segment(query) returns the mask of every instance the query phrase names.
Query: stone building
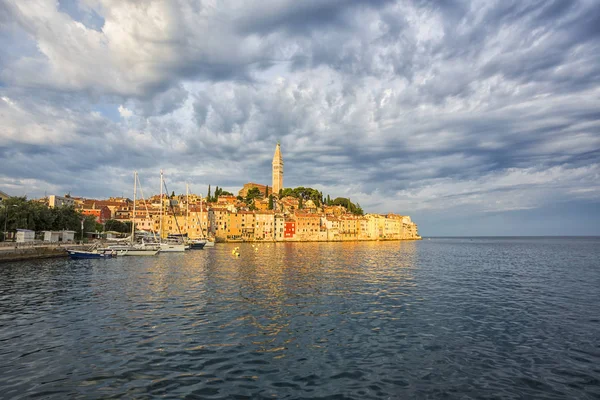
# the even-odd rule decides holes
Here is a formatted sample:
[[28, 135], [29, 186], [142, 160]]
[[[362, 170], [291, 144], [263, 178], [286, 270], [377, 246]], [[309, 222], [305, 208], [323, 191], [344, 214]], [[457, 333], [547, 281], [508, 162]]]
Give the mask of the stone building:
[[284, 174], [283, 167], [284, 165], [281, 153], [280, 144], [278, 141], [275, 151], [272, 163], [272, 183], [273, 193], [278, 194], [280, 190], [284, 188], [283, 183], [283, 172]]

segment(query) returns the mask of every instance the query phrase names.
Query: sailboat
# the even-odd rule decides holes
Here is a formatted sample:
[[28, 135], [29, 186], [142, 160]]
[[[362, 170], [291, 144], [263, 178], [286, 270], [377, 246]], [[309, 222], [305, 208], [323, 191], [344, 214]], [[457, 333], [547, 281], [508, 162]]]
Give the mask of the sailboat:
[[137, 184], [138, 180], [137, 171], [134, 171], [134, 180], [133, 203], [132, 228], [131, 239], [130, 245], [125, 245], [117, 244], [108, 246], [108, 249], [117, 251], [118, 255], [125, 256], [153, 256], [159, 253], [160, 249], [158, 246], [153, 246], [146, 243], [138, 244], [134, 243], [135, 238], [136, 216], [136, 206]]
[[203, 226], [202, 228], [203, 216], [203, 212], [202, 197], [200, 194], [200, 227], [201, 233], [203, 237], [199, 239], [200, 242], [204, 242], [204, 247], [214, 247], [215, 243], [214, 240], [210, 240], [206, 235], [205, 237]]
[[205, 241], [200, 240], [196, 239], [190, 239], [189, 236], [189, 187], [186, 183], [186, 232], [184, 240], [186, 244], [190, 250], [199, 250], [203, 249], [205, 245]]
[[[163, 201], [163, 187], [164, 183], [163, 172], [161, 169], [160, 174], [160, 211], [159, 234], [159, 244], [161, 252], [184, 252], [187, 246], [182, 243], [170, 241], [163, 242], [162, 235], [163, 213], [164, 204]], [[175, 213], [173, 213], [175, 220], [176, 218]]]

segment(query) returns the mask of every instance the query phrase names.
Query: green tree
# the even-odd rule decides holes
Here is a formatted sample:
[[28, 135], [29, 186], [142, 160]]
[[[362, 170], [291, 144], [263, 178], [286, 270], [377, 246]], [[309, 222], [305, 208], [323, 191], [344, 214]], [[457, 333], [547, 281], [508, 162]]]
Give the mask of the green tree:
[[110, 219], [105, 222], [104, 229], [106, 231], [112, 231], [124, 233], [129, 233], [131, 230], [131, 224], [128, 224], [114, 219]]
[[340, 205], [346, 208], [349, 213], [352, 213], [358, 215], [363, 215], [364, 213], [361, 207], [357, 204], [352, 203], [349, 198], [338, 197], [332, 201], [332, 205]]
[[270, 196], [269, 194], [269, 201], [268, 208], [269, 210], [273, 210], [274, 206], [274, 201], [272, 193]]
[[303, 209], [303, 199], [304, 198], [300, 197], [298, 199], [298, 209]]
[[206, 200], [207, 202], [211, 202], [211, 187], [209, 183], [207, 196]]
[[[96, 217], [94, 216], [85, 216], [83, 225], [84, 225], [84, 239], [87, 232], [95, 232], [96, 230]], [[78, 232], [81, 233], [81, 226]]]
[[364, 215], [364, 211], [363, 210], [359, 204], [360, 203], [356, 203], [356, 209], [354, 213], [354, 214], [359, 215]]
[[247, 204], [249, 204], [253, 203], [256, 198], [262, 198], [262, 193], [258, 187], [253, 187], [248, 190], [248, 191], [245, 199]]

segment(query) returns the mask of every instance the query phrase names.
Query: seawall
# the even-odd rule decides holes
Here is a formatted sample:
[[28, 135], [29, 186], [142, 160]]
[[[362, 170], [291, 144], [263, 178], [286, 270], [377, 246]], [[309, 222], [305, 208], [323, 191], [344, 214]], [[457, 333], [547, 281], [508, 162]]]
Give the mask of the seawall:
[[11, 248], [0, 248], [0, 263], [7, 262], [52, 258], [65, 257], [68, 255], [64, 247], [50, 246], [35, 246], [37, 247]]

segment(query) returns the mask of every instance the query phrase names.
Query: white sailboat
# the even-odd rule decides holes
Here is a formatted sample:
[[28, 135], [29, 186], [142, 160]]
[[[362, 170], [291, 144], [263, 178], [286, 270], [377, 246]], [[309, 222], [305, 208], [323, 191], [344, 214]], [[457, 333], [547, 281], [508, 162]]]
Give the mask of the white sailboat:
[[215, 243], [215, 241], [214, 240], [210, 240], [208, 236], [204, 234], [204, 230], [202, 226], [203, 218], [203, 210], [202, 199], [202, 195], [200, 195], [200, 227], [202, 236], [203, 236], [200, 240], [205, 242], [204, 248], [205, 247], [214, 247]]
[[188, 249], [193, 250], [200, 250], [204, 248], [205, 242], [198, 239], [191, 239], [189, 236], [190, 227], [189, 224], [189, 187], [186, 183], [186, 227], [185, 242], [188, 247]]
[[164, 206], [163, 199], [163, 187], [164, 183], [163, 172], [161, 169], [160, 174], [160, 205], [159, 238], [159, 244], [161, 252], [184, 252], [186, 249], [186, 245], [181, 243], [171, 242], [167, 241], [163, 242], [162, 236], [163, 228], [162, 230], [163, 218], [163, 210]]
[[134, 171], [134, 181], [133, 204], [132, 226], [131, 241], [130, 245], [125, 245], [117, 244], [108, 246], [108, 249], [117, 251], [118, 255], [125, 256], [153, 256], [159, 253], [160, 249], [156, 246], [152, 246], [146, 243], [138, 244], [134, 244], [136, 221], [136, 206], [137, 184], [138, 178], [137, 171]]

